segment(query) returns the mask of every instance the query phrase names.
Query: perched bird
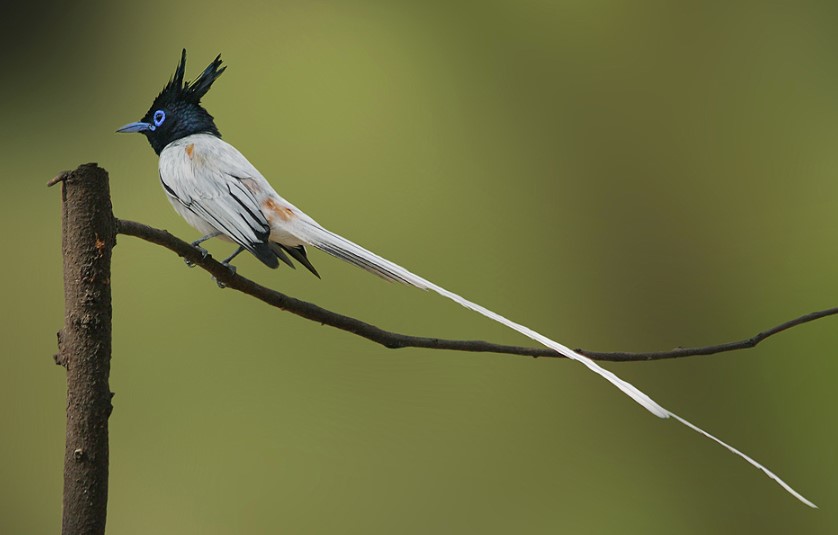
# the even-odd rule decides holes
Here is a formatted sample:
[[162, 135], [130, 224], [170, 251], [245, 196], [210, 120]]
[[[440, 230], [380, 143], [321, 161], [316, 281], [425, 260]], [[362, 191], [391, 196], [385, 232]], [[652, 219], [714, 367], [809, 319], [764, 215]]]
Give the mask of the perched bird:
[[293, 267], [292, 258], [320, 277], [308, 258], [305, 247], [310, 246], [353, 264], [388, 280], [435, 292], [465, 307], [504, 325], [585, 366], [611, 383], [659, 418], [673, 418], [718, 443], [761, 470], [799, 500], [812, 507], [816, 507], [769, 470], [751, 458], [661, 406], [631, 384], [621, 379], [586, 356], [441, 287], [374, 253], [328, 230], [277, 193], [259, 171], [234, 147], [222, 139], [213, 118], [201, 104], [201, 100], [224, 70], [219, 54], [193, 82], [184, 82], [186, 53], [184, 49], [174, 75], [154, 101], [142, 120], [122, 126], [117, 132], [144, 134], [159, 158], [160, 181], [174, 209], [203, 235], [193, 243], [194, 247], [215, 236], [233, 242], [239, 247], [224, 261], [226, 265], [243, 250], [249, 251], [268, 267], [276, 268], [280, 261]]

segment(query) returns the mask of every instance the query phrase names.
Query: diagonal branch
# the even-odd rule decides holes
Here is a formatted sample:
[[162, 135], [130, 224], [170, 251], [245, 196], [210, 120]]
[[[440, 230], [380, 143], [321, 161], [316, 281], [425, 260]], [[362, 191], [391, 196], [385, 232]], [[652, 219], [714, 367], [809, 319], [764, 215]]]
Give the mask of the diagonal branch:
[[[203, 257], [200, 251], [166, 231], [128, 220], [117, 220], [118, 233], [134, 236], [166, 248], [207, 271], [227, 287], [243, 292], [273, 306], [313, 321], [347, 331], [392, 349], [411, 347], [476, 352], [488, 352], [536, 357], [564, 357], [549, 349], [504, 345], [477, 340], [454, 340], [407, 335], [385, 330], [360, 320], [331, 311], [314, 304], [294, 298], [263, 286], [251, 280], [236, 274], [210, 256]], [[758, 333], [750, 338], [709, 346], [689, 348], [678, 348], [668, 351], [640, 353], [618, 352], [600, 352], [578, 349], [577, 351], [596, 360], [626, 362], [656, 360], [715, 354], [725, 352], [753, 348], [765, 339], [789, 329], [824, 317], [838, 314], [838, 307], [813, 312], [790, 320]]]

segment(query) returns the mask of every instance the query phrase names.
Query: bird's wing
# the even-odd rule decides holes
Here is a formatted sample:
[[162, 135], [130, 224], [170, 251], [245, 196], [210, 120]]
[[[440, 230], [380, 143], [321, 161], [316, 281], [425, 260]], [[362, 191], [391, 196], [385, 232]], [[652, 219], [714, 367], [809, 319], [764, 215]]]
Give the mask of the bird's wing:
[[160, 162], [161, 181], [168, 194], [195, 215], [249, 251], [272, 269], [278, 266], [277, 256], [269, 245], [270, 225], [260, 208], [257, 192], [248, 187], [248, 182], [253, 176], [261, 177], [258, 172], [241, 154], [226, 143], [220, 144], [213, 142], [214, 137], [200, 135], [187, 138], [188, 143], [173, 144], [161, 153]]

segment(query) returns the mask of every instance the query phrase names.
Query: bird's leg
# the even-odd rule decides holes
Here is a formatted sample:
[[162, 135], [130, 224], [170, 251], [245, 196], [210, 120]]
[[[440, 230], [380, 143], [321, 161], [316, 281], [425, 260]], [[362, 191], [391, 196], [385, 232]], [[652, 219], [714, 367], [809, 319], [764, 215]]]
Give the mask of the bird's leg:
[[[208, 251], [200, 246], [200, 244], [212, 238], [219, 236], [222, 233], [219, 231], [215, 231], [210, 233], [191, 243], [191, 245], [197, 249], [202, 254], [202, 258], [206, 258], [208, 254]], [[184, 259], [184, 261], [190, 269], [196, 265], [188, 259]]]
[[[236, 267], [230, 264], [231, 261], [244, 250], [244, 246], [239, 246], [235, 251], [235, 252], [221, 262], [221, 264], [227, 267], [234, 275], [236, 272]], [[219, 288], [225, 288], [226, 286], [224, 283], [214, 278]]]
[[221, 262], [224, 265], [230, 268], [234, 273], [235, 271], [235, 267], [229, 265], [231, 261], [243, 251], [244, 251], [244, 247], [243, 246], [239, 246], [234, 253]]

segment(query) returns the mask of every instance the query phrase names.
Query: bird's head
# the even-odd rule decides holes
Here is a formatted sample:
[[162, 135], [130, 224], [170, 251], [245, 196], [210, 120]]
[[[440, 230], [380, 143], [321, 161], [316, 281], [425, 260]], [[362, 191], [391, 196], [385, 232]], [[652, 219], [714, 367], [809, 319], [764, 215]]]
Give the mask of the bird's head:
[[187, 50], [183, 49], [181, 59], [172, 78], [157, 97], [148, 111], [140, 121], [127, 124], [116, 131], [122, 133], [141, 133], [145, 135], [157, 155], [170, 143], [187, 136], [199, 133], [207, 133], [220, 137], [220, 133], [214, 123], [213, 118], [200, 104], [200, 100], [208, 91], [217, 78], [223, 73], [226, 67], [221, 67], [220, 55], [206, 68], [196, 80], [184, 83], [184, 76]]

